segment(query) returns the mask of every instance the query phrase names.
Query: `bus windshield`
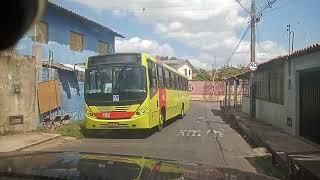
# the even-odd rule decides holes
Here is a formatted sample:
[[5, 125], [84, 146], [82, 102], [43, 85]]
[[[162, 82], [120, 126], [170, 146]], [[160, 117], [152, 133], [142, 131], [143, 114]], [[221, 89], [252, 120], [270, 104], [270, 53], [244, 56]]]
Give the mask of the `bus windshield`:
[[105, 101], [113, 101], [112, 95], [119, 95], [119, 101], [133, 100], [132, 97], [137, 97], [139, 100], [142, 97], [146, 96], [147, 89], [146, 84], [146, 72], [144, 66], [132, 65], [126, 65], [117, 65], [107, 66], [95, 68], [90, 68], [86, 70], [85, 87], [85, 96], [95, 98], [100, 98], [103, 96]]

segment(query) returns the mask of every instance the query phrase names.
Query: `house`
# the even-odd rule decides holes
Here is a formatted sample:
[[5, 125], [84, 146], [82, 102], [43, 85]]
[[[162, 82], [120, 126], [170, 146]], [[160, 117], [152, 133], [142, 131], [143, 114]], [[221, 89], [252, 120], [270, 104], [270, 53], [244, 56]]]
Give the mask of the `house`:
[[[253, 109], [253, 113], [256, 119], [272, 125], [292, 135], [300, 136], [315, 142], [320, 143], [320, 135], [319, 131], [320, 125], [320, 63], [320, 45], [316, 44], [311, 46], [294, 52], [288, 55], [278, 57], [266, 62], [259, 64], [257, 69], [254, 73]], [[226, 80], [226, 95], [225, 99], [226, 105], [237, 105], [238, 96], [235, 90], [244, 89], [241, 102], [241, 108], [243, 112], [249, 113], [249, 109], [250, 99], [248, 89], [248, 83], [250, 72], [246, 72]]]
[[[81, 119], [83, 116], [84, 103], [83, 92], [84, 85], [83, 80], [84, 73], [81, 67], [88, 56], [115, 52], [115, 37], [125, 38], [122, 35], [100, 24], [51, 2], [48, 2], [45, 13], [39, 22], [35, 23], [30, 30], [15, 46], [15, 53], [18, 55], [32, 55], [38, 58], [38, 92], [45, 92], [39, 99], [39, 110], [41, 119], [54, 114], [69, 115], [74, 119]], [[53, 86], [57, 89], [51, 91]], [[51, 96], [45, 94], [53, 93]], [[56, 100], [51, 98], [56, 96]]]
[[190, 64], [189, 60], [172, 59], [167, 60], [169, 59], [164, 60], [162, 59], [163, 62], [171, 67], [175, 69], [179, 72], [183, 74], [187, 77], [188, 77], [188, 80], [192, 80], [193, 70], [194, 69], [195, 69], [191, 63]]

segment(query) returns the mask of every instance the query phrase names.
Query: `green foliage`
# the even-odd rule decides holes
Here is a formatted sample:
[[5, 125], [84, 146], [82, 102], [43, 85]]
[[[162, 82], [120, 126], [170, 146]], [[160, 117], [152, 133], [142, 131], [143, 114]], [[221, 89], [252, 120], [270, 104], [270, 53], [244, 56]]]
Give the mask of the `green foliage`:
[[216, 77], [223, 78], [230, 77], [243, 73], [247, 71], [247, 68], [245, 66], [239, 65], [237, 67], [226, 65], [222, 67], [217, 70], [217, 74]]
[[274, 178], [284, 179], [285, 177], [285, 175], [284, 170], [279, 167], [273, 165], [271, 157], [265, 156], [267, 157], [256, 157], [255, 162], [257, 165], [259, 169], [263, 170], [263, 171], [267, 176], [276, 177]]
[[194, 79], [197, 80], [207, 81], [211, 80], [211, 77], [208, 72], [202, 69], [201, 68]]
[[64, 136], [69, 136], [74, 137], [79, 139], [84, 138], [83, 131], [84, 125], [84, 121], [74, 121], [69, 124], [64, 125], [60, 128], [57, 129], [56, 132], [63, 135]]
[[51, 133], [60, 134], [64, 136], [69, 136], [74, 137], [80, 139], [84, 138], [84, 121], [82, 120], [80, 121], [72, 121], [68, 124], [62, 125], [62, 127], [54, 130], [47, 129], [43, 128], [39, 128], [34, 131], [36, 132], [42, 132]]

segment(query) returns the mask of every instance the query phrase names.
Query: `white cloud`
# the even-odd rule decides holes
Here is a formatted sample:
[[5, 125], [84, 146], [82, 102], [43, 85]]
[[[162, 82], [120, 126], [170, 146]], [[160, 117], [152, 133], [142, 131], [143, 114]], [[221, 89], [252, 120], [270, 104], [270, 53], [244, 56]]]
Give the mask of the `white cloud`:
[[[151, 25], [154, 29], [155, 34], [163, 38], [172, 39], [181, 42], [198, 51], [198, 53], [188, 56], [195, 64], [206, 67], [210, 67], [213, 62], [215, 56], [217, 64], [224, 64], [238, 43], [243, 30], [247, 27], [249, 19], [245, 13], [241, 13], [243, 10], [235, 0], [194, 0], [190, 1], [176, 0], [135, 0], [133, 3], [132, 0], [111, 0], [107, 1], [103, 0], [73, 0], [100, 11], [105, 10], [111, 10], [114, 16], [134, 16], [139, 22]], [[146, 40], [137, 37], [126, 40], [118, 40], [116, 46], [120, 51], [125, 50], [143, 50], [155, 54], [164, 54], [166, 55], [175, 54], [173, 49], [167, 44], [160, 44], [154, 41]], [[260, 43], [260, 50], [257, 44], [257, 60], [262, 61], [284, 53], [284, 48], [272, 41], [265, 41]], [[249, 61], [250, 43], [244, 40], [230, 62], [232, 64], [242, 64], [247, 65]], [[249, 9], [249, 1], [240, 1]], [[248, 31], [247, 37], [250, 33]]]
[[172, 47], [168, 44], [159, 44], [158, 42], [150, 40], [145, 40], [138, 37], [133, 37], [133, 38], [126, 40], [128, 39], [122, 39], [116, 40], [115, 44], [116, 48], [116, 52], [146, 52], [153, 55], [172, 56], [176, 56], [176, 54]]

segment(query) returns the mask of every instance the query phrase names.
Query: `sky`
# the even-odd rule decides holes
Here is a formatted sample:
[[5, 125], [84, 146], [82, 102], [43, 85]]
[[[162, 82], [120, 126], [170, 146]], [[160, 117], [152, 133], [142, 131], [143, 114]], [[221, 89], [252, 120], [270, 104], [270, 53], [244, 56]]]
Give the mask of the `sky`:
[[[153, 55], [172, 56], [183, 59], [188, 59], [195, 66], [200, 68], [209, 69], [214, 65], [217, 67], [225, 65], [248, 65], [250, 58], [250, 31], [249, 29], [236, 50], [236, 48], [249, 24], [249, 14], [234, 0], [125, 0], [51, 0], [51, 1], [108, 27], [125, 36], [127, 38], [116, 38], [116, 52], [146, 52]], [[261, 12], [263, 7], [267, 7], [263, 12], [256, 14], [260, 16], [260, 20], [257, 24], [256, 62], [260, 63], [281, 55], [288, 54], [288, 39], [287, 24], [291, 24], [291, 30], [295, 33], [294, 46], [294, 51], [319, 42], [320, 40], [320, 25], [316, 18], [320, 16], [320, 11], [317, 10], [320, 5], [320, 0], [277, 0], [269, 7], [267, 8], [268, 0], [256, 0], [256, 12]], [[251, 0], [238, 0], [249, 12]], [[269, 0], [270, 3], [275, 0]]]

